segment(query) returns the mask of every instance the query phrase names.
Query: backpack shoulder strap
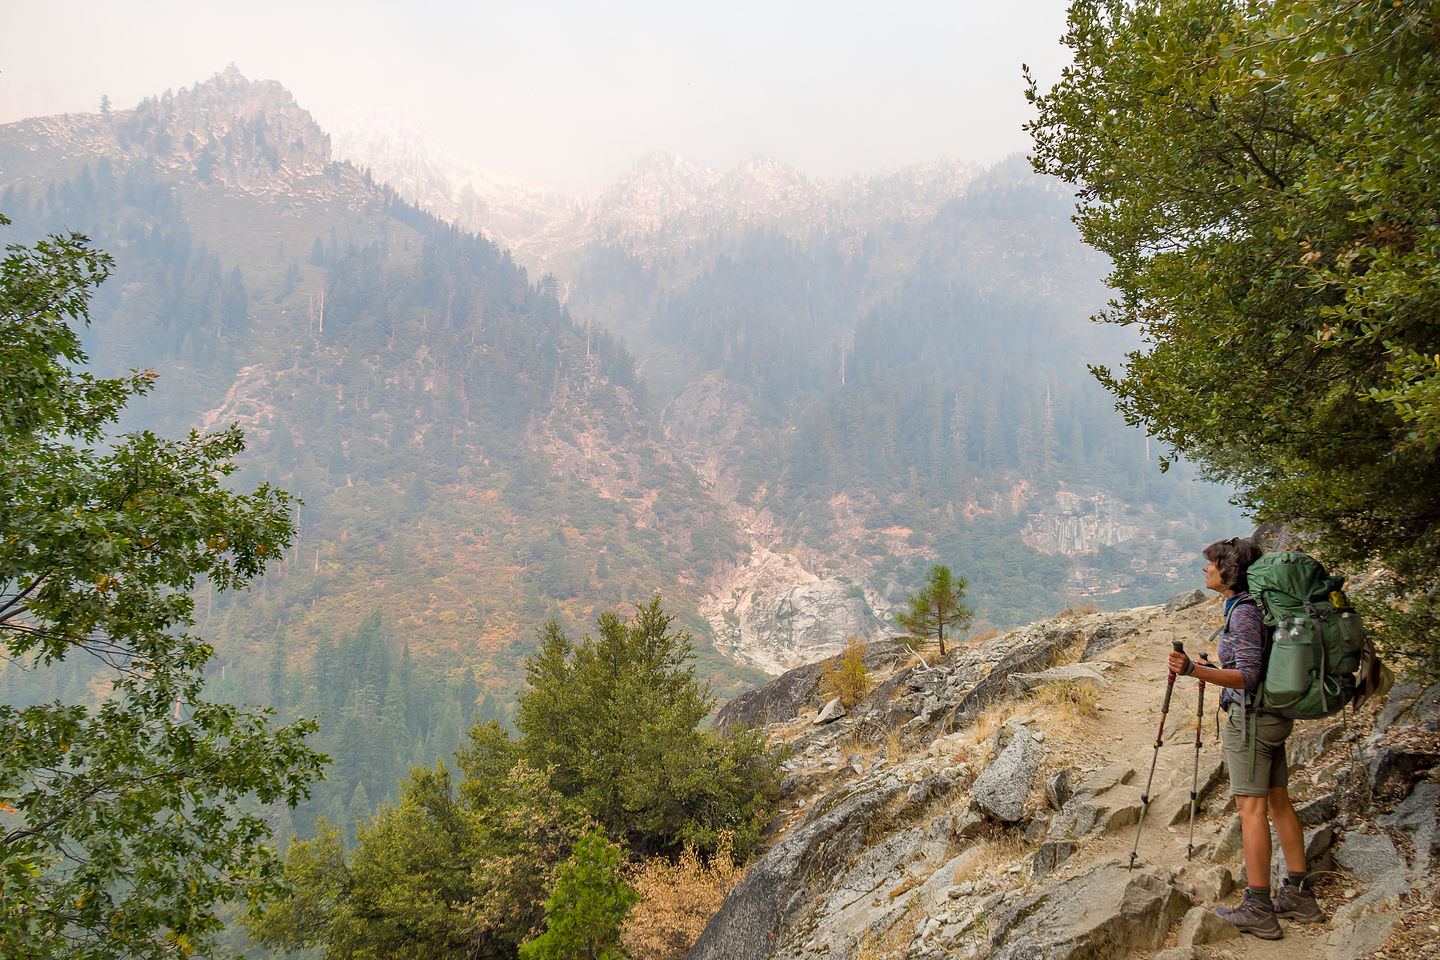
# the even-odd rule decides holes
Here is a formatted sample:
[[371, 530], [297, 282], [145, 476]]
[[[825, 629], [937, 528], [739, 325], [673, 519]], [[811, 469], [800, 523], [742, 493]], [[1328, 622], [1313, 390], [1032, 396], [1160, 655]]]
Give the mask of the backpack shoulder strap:
[[1249, 714], [1257, 709], [1259, 696], [1263, 686], [1271, 651], [1272, 633], [1263, 618], [1267, 608], [1261, 596], [1249, 595], [1233, 604], [1225, 616], [1224, 630], [1228, 635], [1231, 617], [1238, 607], [1248, 604], [1256, 607], [1262, 614], [1261, 633], [1261, 664], [1255, 700], [1253, 701], [1248, 691], [1241, 690], [1241, 699], [1248, 718]]

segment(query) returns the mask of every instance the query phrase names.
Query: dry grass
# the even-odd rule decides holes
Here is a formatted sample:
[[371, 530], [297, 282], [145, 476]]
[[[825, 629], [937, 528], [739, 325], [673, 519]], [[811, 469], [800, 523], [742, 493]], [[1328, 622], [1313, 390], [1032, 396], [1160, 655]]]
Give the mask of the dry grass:
[[1098, 717], [1100, 694], [1096, 683], [1084, 680], [1058, 680], [1039, 685], [1032, 693], [1032, 701], [1044, 714], [1048, 724], [1056, 733], [1077, 734], [1082, 730], [1086, 723]]
[[893, 924], [882, 930], [871, 928], [856, 938], [856, 947], [852, 960], [892, 960], [904, 957], [906, 950], [913, 939], [920, 917], [917, 898], [912, 897], [904, 912]]
[[996, 629], [992, 628], [986, 630], [967, 639], [967, 644], [974, 645], [986, 642], [1000, 636], [1000, 631]]
[[1075, 620], [1099, 613], [1098, 607], [1092, 603], [1085, 603], [1078, 605], [1067, 607], [1058, 614], [1057, 619]]
[[963, 744], [970, 749], [983, 749], [988, 752], [990, 746], [989, 742], [993, 737], [997, 729], [1007, 720], [1017, 713], [1017, 704], [1011, 701], [1005, 701], [992, 704], [980, 713], [972, 724], [964, 730]]
[[846, 748], [849, 754], [856, 755], [868, 762], [872, 760], [884, 750], [888, 732], [882, 732], [878, 725], [868, 724], [860, 724], [852, 731]]
[[629, 955], [637, 960], [683, 960], [705, 926], [718, 910], [726, 895], [743, 876], [744, 870], [733, 862], [730, 838], [724, 837], [719, 848], [707, 863], [691, 848], [687, 848], [676, 863], [662, 857], [646, 861], [635, 868], [629, 882], [641, 897], [622, 930], [622, 943]]
[[957, 885], [967, 882], [996, 877], [1027, 853], [1023, 837], [1009, 835], [1003, 836], [984, 840], [974, 848], [977, 852], [957, 866], [952, 882]]
[[887, 761], [894, 762], [904, 758], [906, 752], [903, 733], [900, 725], [896, 724], [886, 730], [881, 746]]
[[1079, 662], [1084, 653], [1085, 644], [1080, 642], [1074, 642], [1056, 652], [1050, 663], [1050, 667], [1066, 666]]

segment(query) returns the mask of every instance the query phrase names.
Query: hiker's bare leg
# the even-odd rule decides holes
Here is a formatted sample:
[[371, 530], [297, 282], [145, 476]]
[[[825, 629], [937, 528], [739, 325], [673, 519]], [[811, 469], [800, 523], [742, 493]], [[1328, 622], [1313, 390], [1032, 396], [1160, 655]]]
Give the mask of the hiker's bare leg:
[[1270, 884], [1272, 849], [1269, 825], [1267, 817], [1267, 796], [1244, 796], [1236, 795], [1235, 799], [1242, 826], [1242, 845], [1248, 885], [1268, 888]]
[[1269, 819], [1273, 824], [1285, 859], [1287, 870], [1291, 873], [1304, 873], [1306, 868], [1303, 830], [1289, 798], [1287, 789], [1283, 787], [1269, 789], [1267, 800]]

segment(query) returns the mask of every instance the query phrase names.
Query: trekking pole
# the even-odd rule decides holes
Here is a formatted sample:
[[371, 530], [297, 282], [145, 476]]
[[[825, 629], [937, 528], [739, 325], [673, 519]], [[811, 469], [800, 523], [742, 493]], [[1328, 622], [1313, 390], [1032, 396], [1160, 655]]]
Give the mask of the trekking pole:
[[[1150, 799], [1150, 791], [1160, 748], [1163, 744], [1163, 738], [1166, 719], [1169, 710], [1177, 674], [1172, 669], [1168, 674], [1166, 689], [1161, 712], [1159, 728], [1152, 756], [1152, 762], [1145, 790], [1141, 797], [1142, 807], [1138, 820], [1135, 840], [1130, 857], [1128, 869], [1133, 869], [1138, 852], [1138, 846]], [[1172, 643], [1175, 651], [1183, 653], [1183, 642], [1177, 640]]]
[[[1196, 732], [1194, 765], [1192, 772], [1192, 788], [1190, 796], [1189, 839], [1187, 847], [1187, 861], [1193, 859], [1194, 847], [1194, 827], [1198, 789], [1198, 763], [1202, 746], [1201, 732], [1203, 724], [1205, 680], [1198, 680], [1198, 688]], [[1201, 652], [1199, 659], [1202, 664], [1209, 666], [1208, 654]]]

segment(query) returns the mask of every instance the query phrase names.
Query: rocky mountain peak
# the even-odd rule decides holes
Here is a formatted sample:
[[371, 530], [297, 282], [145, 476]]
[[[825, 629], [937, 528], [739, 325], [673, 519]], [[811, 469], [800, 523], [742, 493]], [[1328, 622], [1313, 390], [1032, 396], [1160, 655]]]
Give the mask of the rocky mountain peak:
[[287, 191], [297, 179], [322, 173], [331, 160], [330, 140], [307, 111], [300, 107], [286, 88], [275, 81], [247, 79], [233, 64], [210, 79], [174, 95], [148, 99], [127, 114], [115, 117], [116, 139], [123, 146], [145, 144], [173, 167], [189, 164], [203, 181], [220, 183], [251, 191]]
[[743, 219], [773, 214], [776, 204], [782, 209], [806, 209], [816, 204], [822, 198], [815, 184], [801, 172], [769, 156], [757, 155], [743, 162], [723, 178], [720, 188], [729, 205]]
[[665, 219], [679, 211], [695, 208], [712, 200], [720, 175], [710, 168], [687, 160], [674, 151], [656, 151], [642, 157], [630, 170], [597, 198], [591, 213], [591, 220], [599, 229], [602, 237], [617, 237], [623, 234], [645, 233], [658, 229]]
[[143, 161], [173, 175], [271, 197], [300, 194], [302, 182], [323, 175], [331, 165], [331, 142], [308, 111], [302, 109], [284, 86], [274, 81], [247, 79], [233, 64], [204, 82], [144, 99], [132, 109], [34, 118], [0, 126], [0, 145], [12, 142], [25, 148], [16, 153], [15, 169], [6, 171], [14, 182], [23, 182], [30, 173], [42, 179], [53, 174], [53, 166], [78, 158], [104, 157], [121, 166]]

